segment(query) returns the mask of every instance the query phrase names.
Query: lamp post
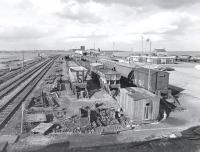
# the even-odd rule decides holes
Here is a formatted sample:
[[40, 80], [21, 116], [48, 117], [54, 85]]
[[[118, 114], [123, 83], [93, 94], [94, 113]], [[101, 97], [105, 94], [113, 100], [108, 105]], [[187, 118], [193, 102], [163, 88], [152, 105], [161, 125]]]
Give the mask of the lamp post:
[[143, 36], [141, 36], [141, 52], [143, 56], [143, 49], [144, 51], [143, 42]]
[[113, 52], [115, 49], [115, 42], [113, 42]]
[[149, 42], [149, 66], [148, 79], [148, 90], [150, 90], [151, 80], [151, 72], [150, 68], [151, 56], [151, 41], [152, 40], [148, 39], [145, 41]]

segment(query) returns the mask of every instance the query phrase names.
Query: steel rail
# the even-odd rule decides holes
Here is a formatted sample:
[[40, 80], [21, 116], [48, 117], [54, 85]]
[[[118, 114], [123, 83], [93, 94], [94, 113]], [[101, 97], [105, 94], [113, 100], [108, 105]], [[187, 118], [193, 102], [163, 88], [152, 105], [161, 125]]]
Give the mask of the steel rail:
[[17, 87], [19, 86], [17, 85], [19, 85], [27, 79], [33, 74], [36, 72], [51, 60], [50, 58], [49, 60], [45, 61], [32, 69], [29, 70], [24, 73], [22, 74], [24, 75], [21, 75], [10, 81], [11, 82], [6, 83], [0, 87], [0, 99], [1, 99], [6, 95], [8, 94]]
[[38, 73], [18, 92], [2, 106], [0, 108], [0, 129], [3, 129], [10, 119], [15, 113], [18, 110], [22, 103], [35, 87], [45, 74], [51, 67], [53, 65], [54, 61], [57, 57], [55, 57], [42, 67], [41, 70], [37, 71]]

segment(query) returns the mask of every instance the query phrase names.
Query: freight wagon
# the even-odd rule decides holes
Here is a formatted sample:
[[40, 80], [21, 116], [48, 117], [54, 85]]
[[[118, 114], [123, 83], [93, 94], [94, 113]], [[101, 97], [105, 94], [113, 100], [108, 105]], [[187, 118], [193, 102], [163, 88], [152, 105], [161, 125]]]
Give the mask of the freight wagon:
[[133, 64], [129, 65], [131, 64], [122, 63], [106, 59], [100, 59], [97, 61], [103, 64], [104, 64], [105, 67], [113, 70], [119, 72], [122, 76], [126, 78], [130, 77], [130, 74], [133, 69], [134, 68], [139, 66], [135, 64]]
[[159, 92], [165, 94], [167, 94], [168, 90], [169, 78], [169, 74], [168, 72], [151, 69], [149, 69], [142, 67], [138, 67], [140, 68], [135, 68], [132, 73], [132, 79], [134, 84], [139, 87], [144, 88], [154, 93], [158, 94]]
[[69, 77], [70, 87], [74, 94], [76, 94], [77, 98], [82, 97], [88, 97], [87, 83], [86, 78], [87, 78], [88, 70], [85, 68], [76, 64], [76, 63], [72, 61], [68, 61], [67, 66], [68, 64], [68, 71]]
[[99, 81], [101, 87], [105, 89], [110, 95], [114, 97], [115, 96], [118, 94], [120, 87], [120, 80], [121, 76], [120, 73], [117, 72], [109, 69], [108, 68], [104, 68], [103, 64], [99, 63], [91, 63], [90, 66], [91, 77], [96, 80]]
[[[104, 66], [118, 72], [125, 78], [130, 82], [136, 85], [136, 86], [144, 88], [148, 90], [150, 89], [151, 92], [156, 93], [160, 92], [161, 93], [166, 94], [168, 91], [169, 77], [169, 73], [165, 71], [162, 71], [153, 69], [149, 69], [144, 67], [141, 67], [135, 64], [132, 64], [120, 63], [113, 61], [105, 59], [100, 59], [99, 61], [104, 64]], [[149, 71], [150, 73], [150, 82], [149, 79], [148, 81], [149, 75]], [[150, 83], [150, 86], [148, 86], [148, 85], [149, 81]]]

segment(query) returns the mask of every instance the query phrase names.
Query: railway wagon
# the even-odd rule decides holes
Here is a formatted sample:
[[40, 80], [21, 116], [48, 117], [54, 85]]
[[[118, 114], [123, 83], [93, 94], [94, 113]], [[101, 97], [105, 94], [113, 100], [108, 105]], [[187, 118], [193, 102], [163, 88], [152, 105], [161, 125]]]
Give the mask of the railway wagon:
[[111, 96], [116, 96], [118, 94], [120, 87], [120, 80], [121, 76], [120, 73], [117, 72], [109, 69], [108, 68], [104, 68], [103, 64], [99, 63], [91, 63], [90, 66], [91, 76], [92, 78], [97, 80], [98, 81], [99, 81], [101, 87], [105, 89]]
[[154, 93], [158, 93], [159, 92], [165, 94], [168, 92], [169, 77], [169, 73], [168, 72], [152, 69], [150, 69], [133, 64], [120, 63], [113, 61], [105, 59], [101, 59], [100, 62], [104, 64], [104, 66], [120, 73], [121, 75], [122, 76], [128, 79], [128, 81], [134, 84], [139, 87], [141, 87], [148, 90], [148, 79], [149, 71], [150, 71], [150, 91]]
[[77, 98], [84, 97], [88, 97], [87, 82], [86, 80], [87, 76], [87, 69], [81, 66], [78, 66], [75, 62], [71, 61], [70, 61], [68, 65], [68, 71], [69, 77], [70, 87], [72, 90], [75, 95], [76, 93]]
[[120, 73], [121, 75], [122, 76], [126, 78], [129, 78], [132, 70], [134, 70], [132, 69], [139, 66], [135, 64], [130, 64], [132, 65], [125, 63], [121, 63], [114, 61], [113, 61], [106, 59], [101, 59], [97, 62], [103, 63], [101, 64], [104, 64], [105, 67], [111, 69]]
[[152, 92], [157, 94], [159, 92], [165, 94], [167, 94], [168, 90], [169, 78], [169, 74], [168, 72], [151, 69], [149, 69], [142, 67], [138, 67], [140, 68], [135, 68], [133, 71], [132, 80], [133, 82], [136, 86], [144, 88]]
[[88, 69], [89, 71], [90, 69], [90, 62], [88, 61], [79, 60], [81, 61], [77, 61], [80, 65]]

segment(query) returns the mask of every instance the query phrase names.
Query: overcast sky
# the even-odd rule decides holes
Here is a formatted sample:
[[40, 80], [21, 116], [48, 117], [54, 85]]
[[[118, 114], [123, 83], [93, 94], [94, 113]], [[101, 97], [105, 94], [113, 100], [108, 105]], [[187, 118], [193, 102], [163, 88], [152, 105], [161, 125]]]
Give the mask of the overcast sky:
[[[170, 51], [181, 51], [183, 50], [190, 51], [200, 50], [200, 0], [0, 0], [0, 50], [11, 49], [11, 50], [30, 49], [65, 49], [76, 48], [82, 45], [86, 45], [87, 48], [93, 48], [95, 43], [95, 48], [108, 49], [113, 49], [113, 41], [115, 44], [115, 49], [139, 51], [141, 50], [141, 36], [143, 35], [144, 39], [150, 38], [152, 42], [152, 48], [165, 48]], [[144, 47], [147, 51], [148, 44], [144, 41]]]

